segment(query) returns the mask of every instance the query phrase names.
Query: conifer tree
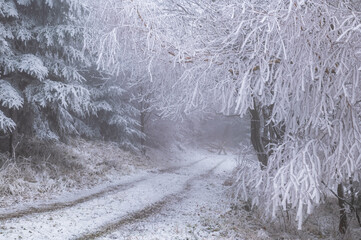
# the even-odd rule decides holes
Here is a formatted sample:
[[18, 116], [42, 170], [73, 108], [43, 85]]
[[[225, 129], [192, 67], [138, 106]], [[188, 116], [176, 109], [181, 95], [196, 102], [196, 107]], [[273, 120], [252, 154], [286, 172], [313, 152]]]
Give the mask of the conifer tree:
[[[96, 134], [98, 128], [97, 124], [105, 112], [111, 116], [109, 120], [110, 124], [116, 126], [118, 131], [112, 131], [114, 135], [120, 135], [117, 139], [125, 142], [132, 137], [137, 127], [128, 110], [131, 106], [124, 103], [117, 104], [119, 93], [108, 95], [104, 103], [112, 102], [118, 107], [105, 110], [99, 105], [98, 96], [110, 92], [116, 92], [115, 87], [107, 85], [101, 94], [96, 89], [87, 78], [91, 78], [93, 56], [83, 50], [84, 29], [79, 23], [87, 12], [81, 2], [77, 0], [66, 0], [62, 1], [48, 0], [5, 0], [0, 2], [0, 104], [0, 129], [5, 135], [10, 133], [10, 146], [15, 130], [29, 136], [35, 136], [41, 139], [64, 140], [71, 135], [78, 135], [90, 137], [100, 136]], [[96, 80], [102, 83], [102, 78]], [[105, 131], [100, 134], [107, 134]]]

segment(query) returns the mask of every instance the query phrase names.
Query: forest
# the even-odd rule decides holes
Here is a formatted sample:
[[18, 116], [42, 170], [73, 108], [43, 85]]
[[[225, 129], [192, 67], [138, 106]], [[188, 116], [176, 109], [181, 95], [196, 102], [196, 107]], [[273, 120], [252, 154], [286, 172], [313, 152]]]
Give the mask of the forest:
[[[0, 0], [0, 224], [0, 239], [150, 239], [359, 239], [361, 234], [361, 2], [352, 0], [84, 0]], [[91, 201], [102, 198], [105, 204], [112, 205], [111, 194], [121, 194], [116, 198], [130, 196], [133, 185], [145, 193], [137, 197], [136, 193], [129, 201], [146, 196], [153, 200], [133, 209], [124, 201], [127, 211], [124, 216], [99, 213], [99, 222], [46, 230], [48, 235], [31, 224], [48, 222], [77, 206], [84, 204], [92, 212]], [[184, 202], [191, 198], [222, 211], [216, 226], [203, 226], [199, 219], [180, 219], [178, 224], [186, 229], [175, 234], [171, 213], [160, 219], [170, 225], [164, 231], [135, 236], [134, 228], [139, 234], [157, 223], [156, 219], [179, 201]], [[212, 197], [201, 200], [196, 197], [209, 188]], [[66, 194], [76, 191], [84, 191], [74, 200]], [[56, 220], [59, 227], [73, 217]], [[150, 177], [149, 186], [136, 184]], [[180, 186], [166, 187], [171, 181], [180, 182]], [[61, 235], [54, 234], [60, 229], [68, 229]], [[26, 216], [35, 217], [25, 225]], [[219, 197], [227, 192], [224, 202]], [[179, 193], [183, 200], [175, 199]], [[201, 159], [207, 159], [204, 167]], [[186, 180], [186, 174], [194, 174]]]

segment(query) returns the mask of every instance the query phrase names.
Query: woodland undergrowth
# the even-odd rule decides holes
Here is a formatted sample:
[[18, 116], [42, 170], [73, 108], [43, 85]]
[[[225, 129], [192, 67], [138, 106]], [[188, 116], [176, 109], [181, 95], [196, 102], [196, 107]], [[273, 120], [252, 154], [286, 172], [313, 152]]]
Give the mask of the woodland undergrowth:
[[140, 157], [120, 149], [117, 143], [96, 141], [87, 141], [80, 139], [73, 139], [67, 144], [56, 142], [47, 142], [27, 139], [23, 141], [16, 150], [16, 158], [10, 157], [8, 153], [0, 153], [0, 207], [5, 207], [18, 203], [31, 202], [31, 201], [51, 198], [61, 193], [82, 189], [110, 181], [116, 176], [120, 177], [128, 174], [134, 171], [134, 165], [138, 168], [146, 167]]

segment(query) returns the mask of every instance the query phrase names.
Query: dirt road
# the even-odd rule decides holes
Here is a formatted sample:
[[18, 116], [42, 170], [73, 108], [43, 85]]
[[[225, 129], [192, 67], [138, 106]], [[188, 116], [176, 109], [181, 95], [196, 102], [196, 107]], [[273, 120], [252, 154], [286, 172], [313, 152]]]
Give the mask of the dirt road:
[[207, 216], [211, 218], [216, 214], [220, 215], [229, 208], [228, 198], [225, 193], [227, 187], [223, 185], [224, 182], [234, 168], [235, 164], [232, 156], [221, 156], [206, 154], [191, 160], [188, 164], [153, 171], [139, 176], [135, 176], [124, 182], [111, 185], [80, 196], [75, 196], [71, 199], [19, 209], [9, 212], [0, 213], [1, 226], [0, 231], [0, 239], [178, 239], [195, 239], [201, 237], [219, 239], [224, 234], [218, 226], [209, 226], [210, 222], [206, 220]]

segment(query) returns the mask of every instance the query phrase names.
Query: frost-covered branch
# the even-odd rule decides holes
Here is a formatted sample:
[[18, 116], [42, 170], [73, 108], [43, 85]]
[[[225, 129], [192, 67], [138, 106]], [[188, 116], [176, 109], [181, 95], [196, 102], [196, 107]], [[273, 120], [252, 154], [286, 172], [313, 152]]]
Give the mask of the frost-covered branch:
[[206, 111], [210, 106], [223, 113], [244, 115], [257, 104], [260, 108], [273, 106], [265, 125], [278, 126], [282, 125], [283, 131], [281, 140], [276, 143], [271, 141], [268, 164], [264, 170], [252, 171], [252, 175], [239, 178], [244, 190], [242, 195], [245, 199], [252, 195], [253, 200], [272, 216], [280, 209], [297, 208], [297, 221], [301, 228], [304, 213], [310, 214], [313, 208], [323, 201], [321, 180], [333, 187], [351, 178], [360, 181], [361, 160], [360, 155], [361, 144], [360, 125], [360, 87], [361, 51], [359, 43], [361, 39], [361, 18], [360, 5], [352, 1], [313, 0], [307, 1], [260, 1], [254, 0], [238, 1], [234, 0], [220, 1], [115, 1], [109, 0], [100, 6], [94, 1], [89, 1], [90, 13], [89, 23], [100, 26], [87, 40], [87, 46], [98, 53], [98, 66], [121, 75], [133, 85], [147, 84], [149, 91], [155, 93], [153, 101], [164, 115], [179, 115], [197, 110]]

